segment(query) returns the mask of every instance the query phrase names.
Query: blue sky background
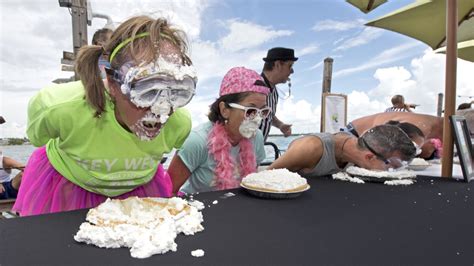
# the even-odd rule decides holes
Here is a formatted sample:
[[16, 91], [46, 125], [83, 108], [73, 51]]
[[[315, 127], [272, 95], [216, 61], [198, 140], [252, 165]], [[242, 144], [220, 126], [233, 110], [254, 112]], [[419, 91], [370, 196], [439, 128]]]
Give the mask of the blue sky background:
[[[444, 91], [445, 55], [435, 53], [424, 43], [390, 31], [364, 26], [366, 22], [413, 2], [413, 0], [390, 0], [367, 15], [343, 0], [278, 0], [274, 1], [228, 0], [171, 1], [141, 0], [91, 0], [92, 11], [110, 16], [118, 23], [133, 15], [144, 14], [155, 16], [164, 16], [187, 33], [190, 42], [191, 56], [197, 69], [199, 78], [197, 94], [187, 108], [193, 113], [193, 127], [205, 121], [208, 107], [217, 96], [220, 81], [227, 70], [235, 66], [244, 66], [260, 72], [266, 52], [270, 47], [281, 46], [294, 48], [299, 59], [294, 66], [295, 72], [292, 76], [292, 96], [286, 100], [281, 100], [276, 114], [284, 121], [293, 124], [293, 133], [317, 132], [320, 127], [320, 106], [324, 57], [334, 58], [332, 92], [348, 95], [348, 120], [382, 111], [390, 105], [390, 97], [395, 94], [404, 94], [407, 102], [421, 104], [415, 111], [436, 115], [437, 94]], [[60, 8], [57, 1], [35, 0], [26, 1], [2, 0], [0, 4], [1, 19], [0, 44], [0, 113], [8, 121], [0, 127], [0, 137], [25, 137], [27, 101], [33, 94], [56, 78], [71, 76], [71, 72], [60, 72], [60, 60], [63, 50], [72, 51], [71, 19], [67, 8]], [[457, 97], [457, 104], [470, 100], [467, 96], [474, 96], [474, 63], [458, 60], [457, 94], [464, 97]], [[93, 33], [105, 25], [105, 20], [95, 18], [88, 30], [90, 40]]]

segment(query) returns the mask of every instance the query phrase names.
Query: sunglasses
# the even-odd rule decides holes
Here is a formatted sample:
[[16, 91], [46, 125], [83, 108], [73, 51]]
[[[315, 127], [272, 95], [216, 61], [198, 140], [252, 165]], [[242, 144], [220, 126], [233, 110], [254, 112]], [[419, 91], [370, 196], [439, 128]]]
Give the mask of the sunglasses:
[[247, 118], [254, 119], [257, 115], [263, 118], [267, 118], [270, 114], [271, 113], [271, 109], [268, 107], [267, 107], [260, 109], [253, 107], [249, 107], [243, 106], [239, 104], [235, 103], [228, 103], [227, 105], [232, 108], [243, 110], [244, 110], [245, 116]]
[[385, 168], [387, 169], [391, 168], [396, 169], [400, 168], [406, 165], [407, 163], [402, 161], [401, 159], [396, 157], [386, 158], [379, 153], [374, 150], [366, 141], [362, 136], [362, 141], [368, 150], [375, 155], [377, 159], [381, 160], [385, 164]]

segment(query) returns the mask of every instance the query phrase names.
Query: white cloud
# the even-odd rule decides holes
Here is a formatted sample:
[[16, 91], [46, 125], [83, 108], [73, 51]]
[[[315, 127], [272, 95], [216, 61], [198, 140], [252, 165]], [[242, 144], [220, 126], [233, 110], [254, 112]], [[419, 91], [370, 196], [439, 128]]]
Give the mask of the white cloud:
[[292, 33], [292, 31], [286, 30], [274, 30], [270, 27], [260, 25], [250, 22], [235, 20], [236, 19], [225, 22], [230, 31], [229, 34], [220, 40], [219, 43], [223, 50], [231, 52], [237, 52], [242, 50], [256, 47], [264, 43], [279, 37], [286, 36], [290, 36]]
[[[295, 101], [293, 97], [288, 98], [290, 99], [284, 100], [280, 99], [277, 109], [276, 114], [279, 119], [285, 123], [292, 124], [292, 133], [306, 133], [315, 132], [319, 131], [320, 127], [320, 106], [314, 106], [306, 100], [301, 100]], [[270, 134], [281, 134], [280, 130], [274, 127], [272, 127]]]
[[320, 49], [319, 45], [315, 44], [311, 44], [307, 46], [297, 50], [296, 52], [296, 56], [299, 57], [306, 55], [315, 53], [320, 51]]
[[415, 42], [410, 42], [412, 43], [407, 43], [388, 49], [377, 55], [365, 63], [351, 68], [342, 69], [334, 72], [333, 77], [339, 77], [355, 73], [369, 69], [377, 67], [398, 61], [405, 58], [414, 56], [416, 52], [413, 48], [421, 44]]
[[358, 19], [355, 21], [339, 21], [333, 20], [327, 19], [329, 20], [325, 20], [317, 22], [312, 28], [312, 30], [317, 32], [320, 31], [332, 30], [333, 31], [344, 31], [359, 27], [362, 27], [366, 20]]
[[321, 61], [316, 64], [306, 69], [307, 70], [313, 70], [317, 68], [318, 68], [324, 64], [324, 61]]
[[[445, 56], [441, 55], [435, 54], [428, 48], [421, 57], [413, 59], [408, 70], [403, 67], [392, 67], [377, 69], [374, 74], [374, 78], [378, 81], [378, 85], [374, 88], [365, 92], [360, 92], [354, 91], [349, 94], [349, 104], [348, 111], [350, 120], [358, 117], [380, 112], [391, 105], [390, 100], [393, 95], [398, 94], [403, 95], [408, 103], [415, 103], [421, 105], [415, 109], [415, 112], [436, 115], [437, 109], [437, 105], [438, 93], [444, 93], [445, 69]], [[473, 95], [472, 84], [474, 84], [474, 78], [471, 73], [474, 73], [474, 64], [462, 60], [458, 60], [457, 83], [457, 95]], [[457, 105], [466, 100], [457, 97]]]
[[350, 48], [356, 47], [359, 46], [364, 45], [376, 39], [382, 35], [383, 31], [383, 30], [376, 28], [374, 28], [366, 27], [360, 34], [355, 37], [346, 40], [339, 46], [334, 49], [335, 51], [346, 50]]
[[[117, 22], [121, 22], [135, 15], [149, 15], [153, 17], [165, 17], [173, 24], [185, 31], [189, 38], [193, 39], [199, 36], [201, 28], [202, 15], [205, 10], [210, 4], [211, 1], [205, 0], [191, 0], [169, 1], [140, 0], [139, 6], [135, 0], [123, 0], [119, 1], [111, 0], [93, 0], [91, 4], [94, 13], [111, 14], [112, 19]], [[93, 19], [93, 23], [99, 23], [97, 19]]]

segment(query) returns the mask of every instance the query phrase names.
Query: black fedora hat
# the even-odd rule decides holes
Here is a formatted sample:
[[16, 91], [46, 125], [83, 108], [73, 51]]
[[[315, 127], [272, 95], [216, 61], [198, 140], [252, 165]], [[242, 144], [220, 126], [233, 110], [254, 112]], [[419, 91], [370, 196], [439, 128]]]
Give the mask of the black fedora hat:
[[279, 60], [286, 61], [296, 61], [299, 59], [296, 57], [294, 57], [294, 50], [289, 48], [277, 47], [268, 50], [267, 55], [263, 60], [266, 62], [270, 62]]

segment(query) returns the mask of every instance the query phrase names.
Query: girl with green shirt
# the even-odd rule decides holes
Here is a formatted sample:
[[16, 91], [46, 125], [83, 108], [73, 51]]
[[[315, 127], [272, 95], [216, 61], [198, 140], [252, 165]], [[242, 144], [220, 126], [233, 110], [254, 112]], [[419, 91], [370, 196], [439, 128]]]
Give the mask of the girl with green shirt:
[[[194, 95], [197, 78], [188, 55], [183, 33], [170, 26], [165, 19], [155, 19], [145, 16], [138, 16], [125, 21], [112, 34], [109, 40], [102, 46], [91, 45], [81, 48], [76, 60], [76, 70], [82, 80], [63, 84], [50, 86], [42, 90], [29, 101], [27, 134], [32, 144], [39, 147], [31, 156], [24, 173], [16, 202], [13, 209], [23, 215], [30, 215], [94, 207], [105, 201], [108, 197], [115, 198], [158, 196], [171, 197], [171, 180], [160, 164], [163, 154], [181, 146], [191, 130], [191, 117], [182, 107], [188, 103]], [[102, 80], [97, 63], [101, 55], [109, 55], [110, 68], [106, 69], [106, 79]]]

